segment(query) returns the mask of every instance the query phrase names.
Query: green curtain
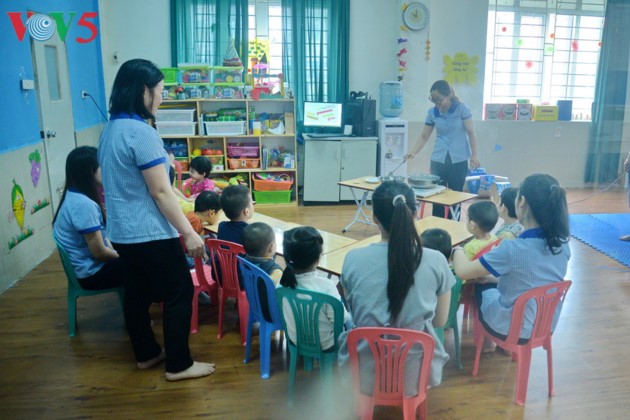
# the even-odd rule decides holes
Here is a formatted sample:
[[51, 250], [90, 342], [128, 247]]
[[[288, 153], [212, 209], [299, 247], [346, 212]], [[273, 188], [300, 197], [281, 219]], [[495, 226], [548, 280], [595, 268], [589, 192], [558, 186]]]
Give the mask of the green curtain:
[[585, 182], [611, 182], [617, 178], [619, 168], [621, 143], [623, 132], [624, 110], [627, 102], [627, 88], [630, 51], [628, 47], [630, 43], [630, 3], [626, 0], [608, 0], [607, 3], [596, 86], [585, 176]]
[[[285, 79], [293, 91], [297, 105], [306, 100], [313, 101], [344, 102], [348, 95], [349, 83], [349, 61], [348, 57], [349, 43], [349, 22], [350, 4], [349, 0], [282, 0], [283, 16], [283, 68], [285, 72]], [[296, 121], [300, 132], [303, 121], [303, 109], [298, 105]]]
[[207, 64], [216, 65], [221, 65], [230, 37], [234, 38], [236, 49], [245, 67], [247, 66], [248, 37], [248, 0], [171, 0], [171, 37], [172, 65], [176, 67], [178, 63], [207, 61]]

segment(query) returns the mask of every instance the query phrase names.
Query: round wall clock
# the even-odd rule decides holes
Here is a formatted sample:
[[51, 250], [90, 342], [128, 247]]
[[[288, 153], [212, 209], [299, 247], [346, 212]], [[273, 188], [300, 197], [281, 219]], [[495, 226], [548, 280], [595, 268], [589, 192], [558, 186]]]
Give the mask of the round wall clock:
[[413, 31], [417, 31], [421, 30], [425, 28], [429, 21], [429, 12], [426, 6], [419, 2], [412, 2], [407, 6], [403, 12], [403, 23], [408, 29]]

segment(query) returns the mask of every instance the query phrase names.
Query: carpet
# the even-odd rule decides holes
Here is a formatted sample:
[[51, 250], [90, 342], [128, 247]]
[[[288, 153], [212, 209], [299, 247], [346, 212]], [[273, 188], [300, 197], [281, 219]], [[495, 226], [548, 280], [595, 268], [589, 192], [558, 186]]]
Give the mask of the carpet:
[[630, 234], [630, 214], [578, 214], [569, 216], [571, 235], [582, 242], [626, 266], [630, 268], [630, 242], [619, 241], [619, 236]]

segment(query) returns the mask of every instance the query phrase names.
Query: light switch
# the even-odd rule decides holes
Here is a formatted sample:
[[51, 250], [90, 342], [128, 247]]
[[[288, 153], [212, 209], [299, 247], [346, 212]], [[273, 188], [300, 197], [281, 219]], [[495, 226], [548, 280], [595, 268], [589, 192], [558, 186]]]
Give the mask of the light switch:
[[34, 80], [30, 79], [22, 79], [21, 82], [21, 88], [24, 90], [31, 90], [35, 89], [35, 87]]

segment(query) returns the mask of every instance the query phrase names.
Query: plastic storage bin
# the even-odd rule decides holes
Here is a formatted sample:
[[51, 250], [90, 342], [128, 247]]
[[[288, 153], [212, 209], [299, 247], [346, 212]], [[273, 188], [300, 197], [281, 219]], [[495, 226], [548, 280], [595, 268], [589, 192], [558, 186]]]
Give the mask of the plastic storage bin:
[[259, 168], [260, 163], [260, 159], [232, 158], [228, 158], [228, 165], [230, 169], [254, 169]]
[[215, 122], [204, 122], [205, 135], [208, 136], [242, 135], [245, 134], [246, 121], [217, 121]]
[[259, 157], [260, 150], [258, 145], [257, 143], [251, 144], [238, 146], [234, 145], [227, 145], [228, 156], [233, 158], [248, 157], [255, 157], [255, 158]]
[[399, 116], [402, 111], [402, 82], [396, 81], [388, 81], [380, 83], [380, 101], [379, 110], [383, 117], [390, 118]]
[[157, 122], [194, 122], [194, 117], [195, 109], [191, 108], [187, 108], [183, 109], [182, 108], [178, 109], [158, 109], [155, 116]]
[[280, 175], [280, 180], [276, 180], [264, 179], [268, 175], [263, 173], [264, 174], [254, 174], [253, 179], [254, 187], [254, 191], [283, 191], [290, 190], [293, 183], [292, 177], [286, 174]]
[[162, 68], [160, 69], [164, 76], [164, 84], [165, 86], [174, 85], [181, 83], [180, 76], [180, 70], [177, 68]]
[[191, 136], [195, 135], [196, 131], [196, 123], [192, 122], [188, 123], [184, 122], [155, 122], [157, 130], [159, 135], [174, 136]]
[[243, 67], [216, 66], [211, 68], [212, 70], [212, 83], [243, 83]]
[[290, 203], [291, 199], [291, 189], [286, 191], [253, 191], [254, 199], [257, 204], [271, 204]]
[[209, 66], [201, 64], [181, 64], [178, 66], [181, 72], [181, 79], [183, 84], [190, 83], [210, 83], [210, 70]]

